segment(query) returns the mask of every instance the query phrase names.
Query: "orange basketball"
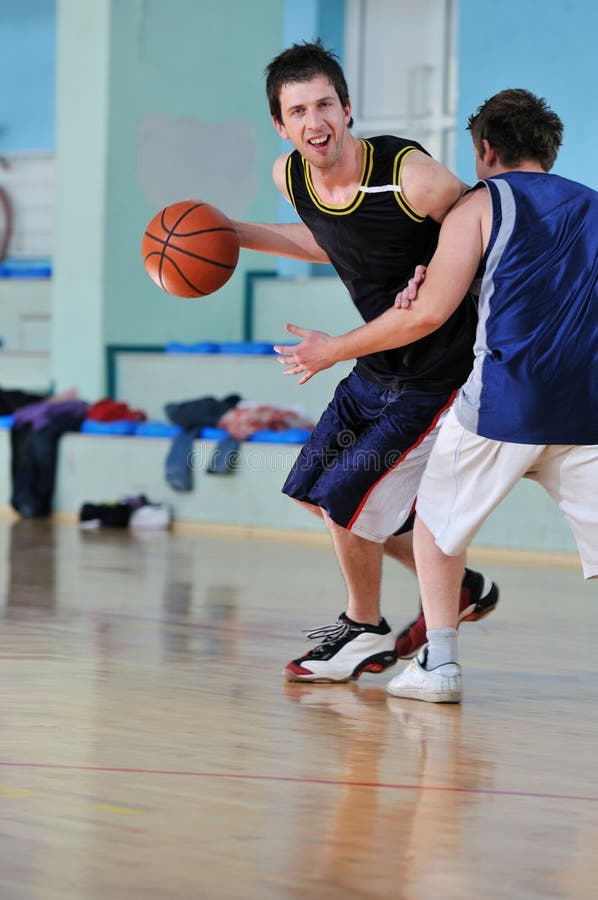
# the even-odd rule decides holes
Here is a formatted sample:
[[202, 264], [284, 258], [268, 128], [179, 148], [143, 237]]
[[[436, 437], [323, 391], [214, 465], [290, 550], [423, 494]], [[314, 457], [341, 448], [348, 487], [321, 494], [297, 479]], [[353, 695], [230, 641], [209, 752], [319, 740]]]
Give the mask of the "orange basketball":
[[198, 200], [186, 200], [169, 205], [155, 215], [148, 225], [142, 240], [142, 255], [145, 267], [152, 280], [163, 290], [178, 297], [189, 298], [203, 297], [216, 291], [226, 283], [234, 272], [239, 256], [239, 242], [234, 228], [227, 216], [213, 206]]

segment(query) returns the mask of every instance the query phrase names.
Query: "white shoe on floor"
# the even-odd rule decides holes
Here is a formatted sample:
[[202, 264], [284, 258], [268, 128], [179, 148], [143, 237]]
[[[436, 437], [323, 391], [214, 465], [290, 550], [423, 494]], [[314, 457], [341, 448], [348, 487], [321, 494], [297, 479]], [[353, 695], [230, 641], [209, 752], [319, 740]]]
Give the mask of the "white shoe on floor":
[[448, 663], [427, 671], [425, 667], [427, 656], [427, 647], [424, 647], [402, 672], [393, 678], [386, 687], [387, 692], [393, 696], [437, 703], [461, 703], [463, 694], [461, 666], [456, 663]]
[[132, 530], [154, 530], [167, 529], [170, 527], [172, 518], [170, 508], [165, 504], [157, 504], [147, 503], [134, 510], [131, 514], [128, 525]]

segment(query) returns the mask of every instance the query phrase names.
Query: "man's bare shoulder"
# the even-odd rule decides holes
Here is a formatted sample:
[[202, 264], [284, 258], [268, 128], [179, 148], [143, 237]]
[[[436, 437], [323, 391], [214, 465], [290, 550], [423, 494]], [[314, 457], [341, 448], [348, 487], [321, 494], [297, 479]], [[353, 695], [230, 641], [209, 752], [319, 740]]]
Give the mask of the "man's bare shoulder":
[[490, 199], [487, 191], [482, 183], [471, 188], [468, 188], [450, 210], [447, 214], [446, 219], [450, 218], [454, 219], [472, 216], [478, 216], [487, 212], [491, 208]]
[[289, 200], [286, 184], [286, 166], [290, 153], [285, 153], [276, 158], [273, 164], [272, 173], [272, 177], [275, 185], [282, 194]]
[[442, 171], [454, 178], [456, 178], [446, 166], [427, 153], [414, 148], [405, 158], [404, 169], [411, 170], [416, 174], [424, 175], [428, 174], [432, 171]]
[[441, 222], [449, 210], [460, 198], [467, 186], [462, 182], [445, 166], [423, 152], [417, 150], [408, 154], [404, 162], [401, 175], [401, 185], [402, 191], [408, 203], [418, 212]]

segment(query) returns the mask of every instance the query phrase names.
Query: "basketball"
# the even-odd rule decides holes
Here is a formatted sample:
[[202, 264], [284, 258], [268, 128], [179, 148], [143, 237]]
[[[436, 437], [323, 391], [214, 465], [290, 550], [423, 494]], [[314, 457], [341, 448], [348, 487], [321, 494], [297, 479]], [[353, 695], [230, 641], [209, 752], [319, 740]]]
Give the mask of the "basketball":
[[142, 240], [142, 255], [145, 267], [152, 280], [164, 291], [175, 296], [185, 298], [198, 298], [214, 293], [228, 281], [234, 272], [239, 256], [239, 243], [234, 227], [226, 215], [216, 208], [199, 200], [186, 200], [169, 205], [156, 214], [147, 227]]

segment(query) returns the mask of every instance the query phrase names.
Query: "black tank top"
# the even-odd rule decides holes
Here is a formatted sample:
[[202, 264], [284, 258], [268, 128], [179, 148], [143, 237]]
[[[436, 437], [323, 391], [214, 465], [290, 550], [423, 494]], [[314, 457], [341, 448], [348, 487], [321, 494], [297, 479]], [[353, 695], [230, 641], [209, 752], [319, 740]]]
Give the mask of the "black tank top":
[[[417, 143], [392, 136], [381, 136], [362, 140], [364, 155], [361, 188], [346, 207], [329, 206], [319, 198], [312, 184], [309, 163], [296, 151], [291, 153], [286, 164], [286, 182], [288, 193], [297, 212], [328, 256], [363, 319], [369, 322], [392, 306], [396, 295], [406, 284], [417, 264], [428, 264], [435, 250], [440, 226], [433, 220], [420, 214], [409, 205], [398, 188], [404, 159], [413, 151], [427, 152]], [[406, 347], [367, 355], [358, 360], [357, 367], [366, 377], [392, 390], [415, 388], [433, 391], [453, 390], [464, 382], [472, 367], [476, 314], [474, 299], [468, 296], [444, 325], [434, 333]]]

